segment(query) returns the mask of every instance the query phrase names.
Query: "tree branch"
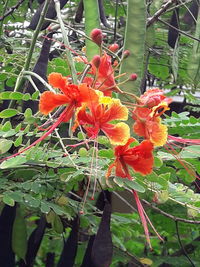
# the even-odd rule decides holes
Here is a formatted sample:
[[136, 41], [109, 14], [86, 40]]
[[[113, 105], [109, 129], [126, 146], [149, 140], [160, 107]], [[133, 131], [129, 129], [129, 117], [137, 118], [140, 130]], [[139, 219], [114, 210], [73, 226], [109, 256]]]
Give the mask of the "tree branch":
[[158, 18], [157, 20], [166, 25], [167, 26], [168, 26], [176, 30], [181, 34], [186, 36], [196, 41], [200, 42], [200, 39], [196, 38], [189, 34], [188, 34], [181, 30], [177, 28], [166, 22], [161, 19]]
[[178, 217], [175, 216], [167, 213], [157, 207], [154, 206], [154, 205], [143, 199], [141, 201], [145, 204], [150, 207], [154, 210], [163, 215], [175, 221], [176, 222], [180, 221], [178, 222], [180, 222], [192, 224], [200, 224], [200, 221], [190, 220]]
[[162, 5], [161, 7], [152, 17], [148, 18], [147, 23], [147, 27], [151, 26], [154, 22], [158, 20], [159, 16], [160, 16], [166, 11], [168, 7], [175, 3], [176, 3], [177, 0], [169, 0], [169, 1]]
[[191, 264], [191, 266], [195, 267], [194, 263], [192, 261], [185, 250], [185, 249], [181, 241], [180, 234], [179, 235], [178, 221], [175, 221], [177, 235], [179, 244], [183, 252], [183, 253], [188, 260]]
[[13, 6], [10, 8], [9, 9], [4, 15], [0, 17], [0, 21], [2, 21], [8, 16], [14, 12], [25, 0], [19, 0], [19, 2], [14, 6]]

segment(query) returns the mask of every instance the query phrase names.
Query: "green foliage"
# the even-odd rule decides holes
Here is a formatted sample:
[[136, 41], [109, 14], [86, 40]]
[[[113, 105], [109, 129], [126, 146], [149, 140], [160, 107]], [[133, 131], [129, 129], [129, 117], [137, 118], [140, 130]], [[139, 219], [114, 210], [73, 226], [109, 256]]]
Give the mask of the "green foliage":
[[[47, 119], [38, 112], [34, 114], [31, 108], [23, 109], [23, 102], [31, 100], [37, 103], [40, 95], [39, 91], [23, 93], [24, 88], [16, 89], [19, 84], [19, 78], [27, 78], [23, 73], [24, 62], [26, 62], [32, 36], [32, 31], [22, 29], [24, 21], [31, 21], [33, 12], [27, 6], [29, 1], [24, 1], [15, 12], [4, 19], [0, 42], [0, 105], [9, 101], [9, 106], [0, 110], [0, 211], [6, 205], [12, 207], [18, 205], [12, 231], [12, 248], [16, 255], [17, 260], [25, 258], [28, 238], [37, 225], [38, 219], [43, 215], [49, 223], [34, 264], [41, 267], [45, 266], [46, 254], [50, 252], [55, 253], [56, 265], [62, 249], [63, 237], [67, 237], [71, 229], [71, 221], [81, 210], [85, 211], [80, 217], [80, 238], [75, 266], [81, 266], [89, 236], [97, 232], [102, 211], [97, 208], [93, 200], [93, 188], [97, 189], [94, 195], [96, 201], [101, 189], [113, 192], [113, 205], [117, 206], [117, 212], [113, 211], [111, 221], [111, 227], [114, 246], [114, 254], [111, 266], [123, 266], [135, 260], [148, 266], [157, 266], [166, 263], [176, 266], [190, 266], [187, 259], [181, 252], [179, 258], [172, 255], [180, 250], [174, 220], [162, 214], [162, 212], [185, 220], [200, 221], [200, 196], [196, 178], [200, 175], [199, 155], [199, 144], [175, 142], [169, 139], [169, 143], [162, 148], [154, 148], [154, 168], [152, 174], [143, 176], [130, 170], [133, 180], [117, 177], [112, 173], [109, 179], [105, 178], [109, 165], [115, 161], [114, 151], [109, 139], [101, 133], [95, 142], [91, 142], [82, 131], [77, 130], [70, 138], [67, 134], [68, 124], [60, 125], [56, 135], [55, 131], [44, 140], [22, 154], [6, 160], [1, 160], [27, 147], [44, 134], [43, 127], [48, 130], [51, 120], [45, 125]], [[121, 56], [122, 47], [131, 51], [130, 57], [124, 60], [121, 67], [121, 73], [125, 72], [129, 75], [134, 72], [139, 76], [138, 82], [132, 82], [122, 85], [122, 89], [130, 93], [139, 92], [139, 84], [146, 69], [151, 79], [155, 77], [156, 85], [168, 90], [168, 96], [184, 95], [187, 102], [187, 109], [198, 112], [200, 101], [194, 94], [199, 92], [199, 41], [192, 42], [190, 37], [182, 35], [173, 50], [167, 44], [168, 27], [158, 20], [145, 32], [145, 18], [146, 10], [145, 1], [130, 0], [128, 4], [127, 15], [124, 3], [120, 4], [116, 11], [116, 2], [103, 0], [105, 13], [109, 18], [110, 29], [102, 29], [106, 34], [105, 45], [113, 42], [113, 31], [116, 31], [116, 41], [121, 46], [117, 57]], [[190, 139], [200, 139], [200, 117], [190, 116], [189, 112], [173, 113], [162, 121], [168, 128], [169, 135]], [[144, 205], [145, 210], [156, 229], [166, 241], [162, 243], [154, 235], [154, 231], [150, 228], [153, 251], [149, 251], [145, 243], [144, 231], [131, 196], [127, 191], [136, 190], [142, 199], [146, 199], [152, 206], [159, 208], [160, 212]], [[80, 49], [86, 42], [86, 53], [89, 60], [99, 52], [99, 48], [89, 40], [85, 41], [82, 35], [83, 25], [75, 24], [78, 38], [70, 42], [73, 51], [72, 55], [77, 72], [82, 74], [86, 65], [75, 57], [78, 55], [86, 56]], [[183, 244], [195, 244], [194, 249], [189, 255], [196, 266], [199, 265], [200, 244], [193, 241], [199, 237], [199, 227], [195, 224], [179, 223], [180, 238]], [[93, 28], [100, 27], [97, 1], [85, 0], [85, 34], [89, 35]], [[71, 75], [65, 51], [60, 56], [48, 62], [48, 73], [58, 72], [65, 76]], [[30, 70], [34, 65], [40, 52], [43, 32], [38, 38], [31, 59]], [[70, 1], [67, 5], [67, 21], [73, 21], [74, 13], [80, 1]], [[157, 0], [148, 4], [148, 13], [152, 16], [161, 6], [163, 1]], [[199, 39], [199, 17], [197, 26], [188, 32]], [[165, 12], [162, 16], [163, 20], [170, 21], [171, 12]], [[63, 41], [58, 28], [58, 34], [54, 38], [59, 40], [58, 44]], [[85, 204], [81, 202], [90, 182]], [[115, 14], [119, 23], [115, 30], [113, 25]], [[9, 0], [8, 8], [16, 5], [17, 1]], [[31, 8], [35, 11], [38, 1], [33, 1]], [[181, 21], [181, 29], [186, 30], [186, 25]], [[11, 87], [12, 91], [6, 91], [6, 86]], [[181, 14], [185, 13], [185, 8], [181, 7]], [[126, 19], [126, 28], [122, 23]], [[122, 191], [127, 193], [124, 199]], [[57, 44], [52, 44], [53, 51]], [[126, 30], [126, 38], [122, 38]], [[115, 75], [119, 75], [117, 69]], [[124, 213], [128, 208], [128, 213]]]

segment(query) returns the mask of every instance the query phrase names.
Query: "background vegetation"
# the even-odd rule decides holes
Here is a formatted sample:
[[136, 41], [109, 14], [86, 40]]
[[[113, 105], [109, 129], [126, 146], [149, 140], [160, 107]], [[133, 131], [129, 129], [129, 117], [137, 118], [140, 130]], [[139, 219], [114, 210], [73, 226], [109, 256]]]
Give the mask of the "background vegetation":
[[[84, 72], [85, 65], [74, 58], [78, 55], [85, 56], [85, 45], [88, 61], [98, 52], [98, 48], [87, 37], [92, 29], [100, 27], [105, 34], [104, 41], [105, 47], [115, 42], [121, 47], [116, 55], [112, 55], [114, 60], [121, 56], [123, 48], [130, 50], [130, 56], [121, 64], [120, 73], [135, 73], [139, 76], [136, 82], [128, 82], [122, 85], [122, 90], [140, 95], [150, 87], [158, 87], [165, 90], [167, 96], [175, 96], [170, 111], [164, 120], [170, 135], [190, 139], [198, 139], [194, 143], [170, 141], [162, 148], [156, 149], [154, 173], [145, 177], [135, 174], [135, 182], [131, 183], [116, 177], [109, 180], [104, 178], [107, 167], [113, 160], [113, 152], [107, 139], [103, 136], [99, 137], [98, 183], [95, 195], [95, 201], [90, 199], [93, 193], [89, 191], [83, 214], [79, 214], [82, 209], [82, 200], [87, 184], [87, 176], [93, 156], [93, 148], [86, 150], [84, 146], [70, 149], [70, 157], [66, 157], [66, 145], [82, 142], [82, 133], [70, 137], [65, 125], [61, 125], [53, 134], [22, 155], [0, 163], [0, 266], [85, 266], [83, 260], [89, 239], [96, 234], [99, 228], [105, 195], [109, 200], [114, 194], [116, 206], [123, 204], [129, 207], [129, 213], [123, 213], [123, 209], [112, 211], [111, 227], [113, 246], [113, 254], [112, 261], [106, 254], [105, 265], [100, 261], [98, 266], [111, 266], [199, 266], [200, 262], [199, 228], [200, 220], [199, 146], [200, 126], [199, 112], [200, 64], [200, 29], [199, 0], [154, 1], [130, 0], [124, 1], [82, 0], [60, 1], [62, 18], [58, 21], [53, 1], [43, 1], [3, 0], [0, 5], [1, 14], [0, 21], [0, 101], [1, 105], [0, 118], [0, 150], [1, 158], [8, 156], [31, 143], [43, 134], [37, 127], [47, 120], [38, 112], [39, 94], [45, 90], [47, 75], [52, 72], [58, 72], [65, 76], [70, 75], [69, 44], [73, 50], [72, 55], [77, 72]], [[120, 196], [121, 191], [126, 191], [133, 189], [139, 192], [145, 209], [156, 229], [164, 239], [164, 244], [151, 232], [152, 252], [147, 247], [142, 226], [134, 204], [127, 193], [127, 197]], [[106, 245], [100, 242], [97, 251]]]

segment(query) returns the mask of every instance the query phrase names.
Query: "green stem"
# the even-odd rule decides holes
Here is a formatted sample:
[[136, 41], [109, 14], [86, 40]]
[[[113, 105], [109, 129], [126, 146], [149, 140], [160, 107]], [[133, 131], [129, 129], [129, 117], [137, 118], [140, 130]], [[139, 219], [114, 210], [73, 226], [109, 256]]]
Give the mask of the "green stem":
[[[8, 4], [9, 0], [6, 0], [3, 10], [2, 17], [6, 11]], [[3, 19], [0, 23], [0, 38], [2, 34], [3, 24]]]
[[35, 73], [31, 71], [23, 71], [23, 73], [21, 74], [25, 75], [29, 75], [33, 76], [39, 80], [39, 81], [45, 85], [45, 88], [46, 86], [49, 90], [50, 91], [51, 91], [55, 93], [55, 91], [42, 77]]
[[[31, 45], [27, 56], [23, 70], [23, 71], [27, 71], [29, 69], [33, 53], [37, 39], [38, 36], [46, 15], [50, 1], [51, 0], [46, 0], [39, 20], [31, 42]], [[18, 85], [15, 89], [15, 91], [22, 91], [24, 81], [22, 78], [18, 84]]]
[[[57, 15], [61, 30], [63, 36], [63, 40], [65, 45], [70, 48], [70, 46], [68, 38], [63, 21], [61, 16], [60, 7], [60, 2], [58, 0], [54, 0], [55, 4], [55, 7]], [[68, 49], [67, 48], [66, 53], [68, 64], [71, 74], [73, 82], [73, 83], [77, 84], [78, 83], [77, 76], [77, 72], [74, 63], [72, 55], [70, 49]]]
[[[33, 53], [37, 39], [38, 36], [43, 23], [45, 18], [45, 16], [47, 12], [49, 4], [51, 0], [46, 0], [39, 20], [31, 42], [31, 45], [26, 59], [24, 67], [19, 75], [19, 79], [17, 79], [17, 82], [14, 91], [18, 92], [22, 92], [23, 89], [24, 79], [22, 79], [23, 75], [22, 76], [22, 72], [27, 71], [29, 68]], [[9, 108], [13, 108], [15, 104], [16, 101], [15, 100], [11, 100], [10, 105], [9, 103]]]

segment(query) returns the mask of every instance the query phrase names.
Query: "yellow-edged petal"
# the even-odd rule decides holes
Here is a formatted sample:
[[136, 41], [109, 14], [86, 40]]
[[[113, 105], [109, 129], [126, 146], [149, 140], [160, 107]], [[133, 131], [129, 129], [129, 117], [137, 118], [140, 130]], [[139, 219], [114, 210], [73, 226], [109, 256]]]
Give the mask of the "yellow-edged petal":
[[150, 140], [154, 145], [155, 146], [161, 146], [165, 145], [167, 141], [168, 131], [167, 126], [160, 123], [161, 122], [157, 123], [155, 122], [152, 126], [150, 136]]
[[114, 125], [111, 126], [113, 127], [103, 128], [102, 127], [102, 131], [106, 134], [109, 139], [111, 143], [111, 144], [116, 145], [125, 145], [130, 137], [130, 129], [128, 125], [122, 122], [121, 122]]

